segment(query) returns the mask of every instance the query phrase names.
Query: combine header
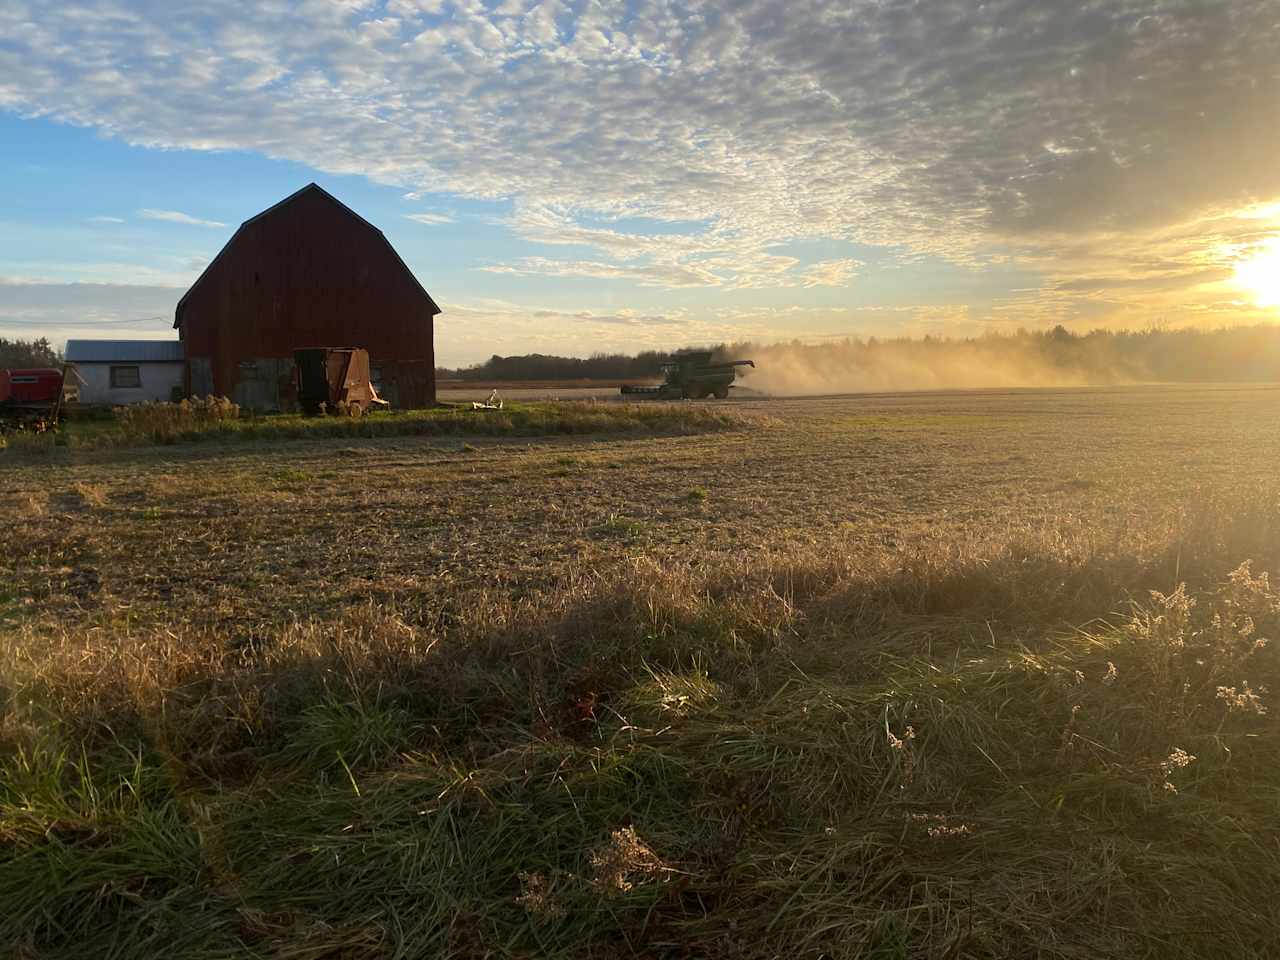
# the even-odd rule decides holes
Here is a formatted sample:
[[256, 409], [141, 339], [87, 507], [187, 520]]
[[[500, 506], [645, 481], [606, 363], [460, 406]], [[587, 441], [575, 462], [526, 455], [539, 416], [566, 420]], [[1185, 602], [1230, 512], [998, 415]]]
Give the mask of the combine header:
[[40, 433], [56, 426], [61, 412], [66, 366], [61, 369], [45, 368], [0, 370], [0, 432], [29, 429]]
[[727, 399], [739, 366], [756, 366], [752, 360], [712, 362], [713, 353], [709, 351], [689, 351], [676, 354], [672, 361], [661, 366], [664, 383], [654, 386], [641, 386], [623, 385], [621, 393], [628, 396], [659, 399], [700, 399], [711, 396], [721, 399]]

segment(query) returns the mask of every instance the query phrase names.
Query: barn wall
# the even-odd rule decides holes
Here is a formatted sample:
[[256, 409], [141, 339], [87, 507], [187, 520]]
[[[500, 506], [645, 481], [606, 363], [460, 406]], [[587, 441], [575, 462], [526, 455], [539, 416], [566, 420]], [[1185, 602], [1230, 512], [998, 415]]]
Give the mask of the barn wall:
[[[78, 362], [73, 366], [83, 382], [78, 384], [80, 403], [122, 405], [148, 401], [170, 401], [174, 387], [182, 389], [184, 382], [184, 365], [180, 363], [132, 363], [124, 360], [112, 362]], [[141, 388], [110, 388], [110, 366], [138, 366]]]
[[293, 350], [303, 347], [348, 346], [368, 349], [372, 366], [382, 369], [385, 387], [396, 395], [398, 406], [424, 406], [435, 400], [432, 305], [380, 233], [317, 189], [305, 192], [243, 227], [188, 296], [181, 312], [182, 335], [189, 361], [188, 390], [205, 385], [250, 407], [290, 406]]

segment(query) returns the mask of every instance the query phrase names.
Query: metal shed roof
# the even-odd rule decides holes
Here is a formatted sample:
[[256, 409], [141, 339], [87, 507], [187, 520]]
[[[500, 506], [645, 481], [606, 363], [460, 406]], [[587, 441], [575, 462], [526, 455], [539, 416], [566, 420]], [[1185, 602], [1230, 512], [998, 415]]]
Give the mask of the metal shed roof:
[[164, 363], [183, 362], [185, 358], [183, 343], [179, 340], [67, 340], [64, 359], [73, 363], [104, 362], [147, 362]]

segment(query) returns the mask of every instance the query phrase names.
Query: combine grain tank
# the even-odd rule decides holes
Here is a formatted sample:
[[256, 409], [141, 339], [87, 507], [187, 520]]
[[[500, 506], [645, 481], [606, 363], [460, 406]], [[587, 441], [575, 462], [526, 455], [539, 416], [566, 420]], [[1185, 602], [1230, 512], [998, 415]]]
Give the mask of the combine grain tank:
[[387, 403], [378, 396], [370, 378], [370, 365], [367, 351], [359, 348], [308, 348], [294, 350], [297, 396], [303, 411], [308, 414], [347, 412], [350, 416], [360, 416], [371, 408], [386, 407]]
[[718, 400], [727, 398], [739, 366], [755, 366], [752, 360], [713, 362], [711, 351], [688, 351], [676, 354], [672, 361], [661, 366], [664, 383], [656, 386], [640, 386], [624, 385], [620, 391], [627, 396], [663, 399], [699, 399], [714, 395]]
[[31, 429], [42, 431], [56, 425], [60, 414], [65, 373], [65, 369], [46, 368], [0, 370], [0, 430], [13, 429]]

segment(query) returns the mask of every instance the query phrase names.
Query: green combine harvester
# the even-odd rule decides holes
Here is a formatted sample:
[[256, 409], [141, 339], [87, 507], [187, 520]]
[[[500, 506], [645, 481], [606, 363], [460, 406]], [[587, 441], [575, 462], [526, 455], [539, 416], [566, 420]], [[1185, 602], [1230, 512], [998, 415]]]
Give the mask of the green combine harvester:
[[718, 399], [727, 399], [739, 366], [756, 366], [752, 360], [713, 362], [712, 351], [687, 351], [677, 353], [672, 361], [661, 366], [664, 383], [652, 386], [623, 385], [621, 391], [622, 395], [656, 399], [700, 399], [712, 396]]

